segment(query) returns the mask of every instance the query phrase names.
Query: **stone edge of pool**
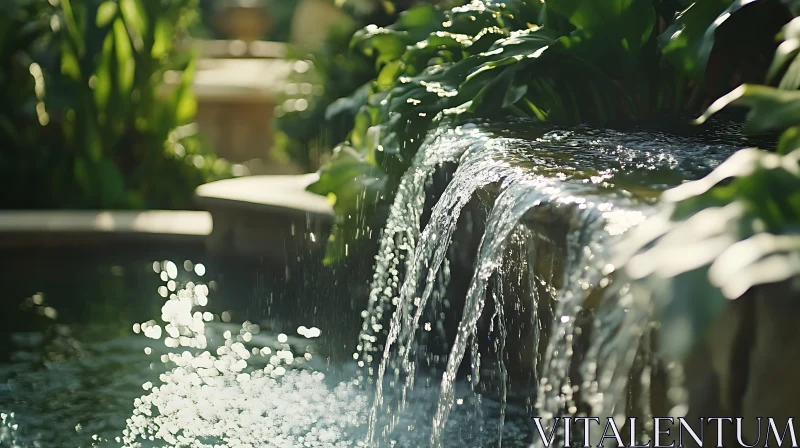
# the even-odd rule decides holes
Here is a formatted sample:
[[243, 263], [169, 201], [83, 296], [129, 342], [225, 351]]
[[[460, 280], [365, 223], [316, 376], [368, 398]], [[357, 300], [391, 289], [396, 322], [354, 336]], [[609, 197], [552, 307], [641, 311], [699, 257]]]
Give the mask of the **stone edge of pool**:
[[2, 210], [0, 214], [0, 248], [29, 247], [60, 245], [82, 245], [149, 241], [154, 242], [194, 243], [201, 244], [212, 233], [213, 223], [211, 214], [205, 211], [170, 210], [122, 211], [102, 210]]
[[[301, 253], [322, 252], [334, 219], [332, 207], [325, 198], [305, 191], [306, 186], [318, 178], [316, 174], [302, 175], [252, 176], [223, 180], [199, 186], [195, 193], [195, 202], [203, 211], [177, 210], [0, 210], [0, 249], [63, 246], [84, 246], [107, 244], [155, 243], [205, 245], [210, 252], [228, 255], [265, 256], [277, 262], [282, 262]], [[294, 244], [286, 243], [297, 239], [296, 235], [305, 236]]]

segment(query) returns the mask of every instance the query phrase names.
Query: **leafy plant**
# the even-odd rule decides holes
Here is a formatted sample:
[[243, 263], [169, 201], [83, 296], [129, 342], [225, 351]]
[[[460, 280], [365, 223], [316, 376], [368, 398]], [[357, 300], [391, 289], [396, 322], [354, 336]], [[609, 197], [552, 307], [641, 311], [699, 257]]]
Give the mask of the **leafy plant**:
[[[343, 146], [360, 161], [362, 175], [334, 181], [328, 176], [311, 186], [309, 190], [336, 198], [338, 222], [332, 240], [350, 242], [360, 233], [359, 200], [347, 203], [342, 190], [359, 191], [358, 181], [385, 184], [386, 188], [374, 198], [388, 197], [431, 126], [439, 117], [448, 116], [455, 119], [517, 115], [540, 121], [568, 123], [643, 119], [663, 112], [692, 111], [706, 101], [707, 94], [719, 88], [718, 76], [703, 76], [709, 67], [719, 67], [714, 58], [721, 58], [736, 39], [740, 12], [764, 4], [786, 13], [786, 7], [770, 0], [750, 1], [711, 0], [698, 3], [678, 14], [681, 7], [678, 3], [646, 0], [552, 0], [547, 2], [474, 0], [468, 5], [445, 10], [425, 5], [408, 11], [389, 27], [368, 26], [354, 35], [351, 48], [375, 57], [379, 75], [347, 100], [342, 100], [329, 107], [329, 115], [347, 113], [356, 115], [354, 126]], [[340, 244], [329, 246], [328, 262], [341, 258]], [[766, 15], [763, 23], [782, 25], [780, 17]], [[774, 41], [758, 44], [754, 48], [775, 47]], [[322, 172], [335, 170], [336, 158]], [[732, 79], [745, 76], [742, 71], [728, 77]], [[758, 71], [751, 62], [746, 68]], [[375, 178], [375, 166], [381, 174]]]
[[[229, 166], [206, 151], [195, 136], [191, 122], [197, 107], [190, 87], [193, 71], [193, 57], [175, 41], [194, 19], [196, 5], [193, 0], [162, 0], [155, 2], [136, 0], [62, 0], [52, 3], [17, 0], [9, 8], [9, 18], [2, 25], [1, 35], [14, 36], [14, 30], [32, 27], [32, 23], [47, 24], [47, 32], [23, 36], [12, 46], [2, 46], [3, 74], [14, 82], [3, 87], [18, 92], [4, 107], [1, 122], [5, 123], [0, 138], [8, 149], [3, 154], [1, 177], [12, 193], [4, 196], [4, 207], [35, 207], [164, 208], [187, 207], [196, 185], [228, 174]], [[174, 91], [166, 90], [164, 77], [185, 68]], [[31, 78], [25, 80], [23, 73], [27, 70]]]
[[694, 2], [681, 12], [660, 37], [665, 57], [674, 65], [689, 75], [705, 92], [709, 98], [716, 98], [742, 82], [762, 82], [769, 66], [771, 57], [776, 47], [775, 36], [791, 18], [788, 8], [778, 0], [709, 0]]
[[[290, 56], [299, 60], [310, 59], [313, 64], [313, 69], [294, 74], [283, 102], [276, 110], [276, 150], [288, 156], [293, 162], [309, 171], [314, 171], [328, 158], [334, 146], [344, 140], [353, 126], [358, 107], [366, 101], [367, 89], [361, 87], [377, 76], [374, 58], [360, 52], [349, 52], [349, 44], [354, 33], [366, 24], [373, 23], [387, 25], [395, 20], [400, 12], [407, 10], [413, 2], [408, 0], [389, 1], [338, 0], [334, 2], [343, 13], [342, 18], [330, 31], [328, 37], [321, 48], [309, 54], [298, 52]], [[343, 99], [355, 92], [352, 99]], [[354, 106], [347, 106], [354, 101], [358, 104]]]
[[673, 356], [682, 358], [705, 333], [708, 326], [728, 299], [737, 299], [753, 287], [784, 281], [800, 274], [800, 151], [796, 150], [786, 155], [755, 149], [745, 149], [736, 153], [707, 177], [669, 190], [662, 195], [665, 211], [636, 229], [621, 250], [627, 276], [645, 285], [645, 290], [651, 291], [668, 333], [677, 336], [664, 338], [664, 349]]
[[[354, 115], [342, 114], [332, 117], [326, 117], [326, 108], [338, 99], [349, 94], [374, 76], [374, 68], [368, 59], [359, 55], [348, 56], [347, 51], [350, 38], [357, 27], [356, 22], [351, 18], [346, 18], [331, 31], [322, 49], [313, 53], [310, 58], [314, 66], [311, 70], [293, 74], [283, 102], [276, 110], [275, 128], [276, 132], [276, 150], [285, 154], [295, 163], [309, 171], [317, 169], [321, 162], [330, 152], [334, 145], [346, 138], [348, 130], [352, 128]], [[295, 55], [300, 62], [308, 55]]]
[[736, 153], [704, 179], [682, 185], [663, 194], [661, 201], [667, 205], [664, 213], [648, 221], [623, 245], [620, 261], [626, 264], [625, 273], [635, 281], [644, 283], [648, 291], [654, 291], [655, 304], [664, 315], [664, 325], [680, 333], [681, 337], [665, 338], [666, 349], [674, 356], [683, 357], [702, 336], [727, 299], [737, 299], [755, 287], [787, 281], [800, 275], [800, 94], [797, 90], [797, 35], [798, 19], [794, 19], [784, 27], [768, 76], [769, 81], [778, 83], [779, 88], [753, 84], [743, 84], [714, 102], [696, 122], [701, 124], [721, 110], [731, 107], [748, 107], [749, 111], [744, 126], [744, 132], [755, 133], [782, 131], [775, 153], [757, 149], [745, 149]]

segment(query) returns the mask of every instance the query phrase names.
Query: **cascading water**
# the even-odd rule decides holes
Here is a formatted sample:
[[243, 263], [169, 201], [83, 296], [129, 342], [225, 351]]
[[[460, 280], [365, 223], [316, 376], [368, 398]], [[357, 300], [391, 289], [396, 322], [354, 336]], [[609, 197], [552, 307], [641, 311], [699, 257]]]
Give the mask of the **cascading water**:
[[[383, 404], [383, 379], [389, 363], [393, 361], [391, 349], [400, 335], [401, 330], [405, 330], [404, 344], [399, 351], [401, 359], [395, 369], [395, 380], [399, 379], [399, 368], [403, 369], [406, 376], [404, 389], [413, 388], [415, 365], [415, 361], [409, 357], [414, 350], [414, 337], [419, 327], [419, 322], [431, 296], [438, 272], [445, 258], [447, 248], [461, 211], [470, 199], [475, 190], [490, 183], [495, 182], [512, 171], [520, 169], [512, 166], [508, 160], [496, 160], [497, 151], [492, 149], [494, 145], [481, 145], [466, 153], [452, 181], [433, 210], [430, 220], [421, 236], [421, 245], [416, 248], [409, 263], [405, 278], [397, 300], [397, 307], [392, 318], [377, 376], [375, 402], [370, 420], [369, 442], [374, 441], [377, 422], [377, 413]], [[421, 296], [412, 297], [422, 277], [422, 268], [428, 269], [425, 279], [425, 286]], [[401, 401], [399, 408], [405, 406]]]
[[[476, 190], [499, 183], [499, 193], [488, 218], [474, 265], [475, 269], [442, 379], [430, 435], [430, 446], [442, 446], [445, 427], [455, 400], [454, 388], [459, 368], [469, 347], [471, 355], [469, 383], [473, 395], [479, 381], [480, 365], [476, 326], [484, 307], [488, 282], [502, 264], [508, 236], [527, 214], [535, 221], [538, 209], [550, 210], [566, 228], [563, 254], [565, 260], [557, 287], [542, 278], [544, 273], [530, 272], [530, 276], [551, 291], [553, 322], [547, 323], [550, 328], [541, 362], [530, 366], [539, 380], [534, 406], [536, 414], [544, 418], [569, 415], [625, 415], [623, 390], [628, 382], [637, 353], [641, 353], [646, 364], [655, 362], [649, 354], [648, 326], [650, 317], [648, 303], [637, 303], [623, 283], [613, 285], [615, 268], [611, 263], [610, 247], [626, 230], [644, 220], [648, 209], [640, 207], [664, 185], [674, 184], [716, 165], [733, 148], [724, 144], [706, 145], [701, 164], [686, 154], [671, 151], [671, 145], [692, 144], [667, 135], [649, 136], [629, 146], [626, 141], [637, 140], [637, 135], [587, 130], [579, 133], [553, 131], [529, 140], [483, 137], [479, 145], [465, 153], [454, 176], [437, 203], [415, 247], [407, 247], [410, 256], [401, 288], [391, 300], [394, 307], [375, 380], [376, 392], [370, 416], [367, 442], [378, 446], [391, 440], [417, 374], [417, 335], [425, 307], [438, 305], [430, 302], [437, 279], [460, 214]], [[492, 293], [500, 345], [504, 346], [506, 330], [502, 313], [504, 298], [498, 287]], [[393, 407], [385, 403], [383, 392], [388, 370], [394, 373], [389, 385], [403, 384], [401, 398]], [[639, 409], [648, 410], [651, 366], [643, 367]], [[502, 356], [505, 347], [499, 351], [501, 403], [500, 432], [506, 403], [507, 377]], [[372, 291], [387, 291], [399, 281], [396, 275], [391, 286], [376, 274]], [[393, 214], [403, 209], [408, 199], [398, 194], [389, 221], [403, 219]], [[651, 170], [651, 179], [644, 184], [630, 168]], [[592, 307], [596, 315], [580, 325], [581, 313]], [[395, 259], [386, 245], [378, 260], [379, 271], [382, 259]], [[591, 330], [584, 347], [576, 347], [576, 341]], [[434, 143], [452, 147], [440, 133]], [[530, 288], [535, 310], [538, 306], [536, 288]], [[429, 142], [421, 150], [424, 155], [433, 150]], [[536, 255], [536, 243], [531, 240], [532, 252]], [[596, 304], [586, 305], [594, 295]], [[652, 178], [658, 178], [663, 184], [653, 183]], [[381, 415], [388, 419], [381, 427]], [[631, 191], [640, 199], [632, 200]]]
[[[146, 382], [118, 441], [126, 446], [220, 446], [505, 447], [542, 446], [529, 417], [587, 416], [646, 417], [665, 411], [654, 406], [655, 382], [666, 383], [667, 410], [679, 415], [686, 410], [680, 365], [663, 365], [652, 349], [658, 340], [647, 299], [632, 292], [611, 261], [613, 243], [645, 218], [658, 191], [709, 171], [735, 149], [735, 145], [646, 131], [600, 131], [587, 128], [545, 132], [525, 122], [441, 127], [431, 133], [402, 177], [381, 238], [355, 358], [359, 371], [330, 369], [309, 342], [320, 333], [300, 326], [297, 331], [304, 338], [274, 337], [248, 321], [239, 328], [195, 307], [206, 307], [209, 288], [198, 283], [177, 283], [174, 275], [160, 272], [164, 285], [163, 328], [154, 321], [134, 325], [134, 331], [164, 342], [165, 349], [137, 346], [164, 372]], [[36, 446], [24, 431], [18, 431], [15, 414], [0, 414], [0, 446]], [[450, 179], [426, 217], [426, 195], [436, 188], [437, 174]], [[26, 376], [35, 384], [58, 383], [45, 372]], [[98, 445], [113, 445], [110, 439], [95, 438]], [[459, 233], [470, 222], [478, 229]], [[108, 363], [125, 364], [109, 356]]]

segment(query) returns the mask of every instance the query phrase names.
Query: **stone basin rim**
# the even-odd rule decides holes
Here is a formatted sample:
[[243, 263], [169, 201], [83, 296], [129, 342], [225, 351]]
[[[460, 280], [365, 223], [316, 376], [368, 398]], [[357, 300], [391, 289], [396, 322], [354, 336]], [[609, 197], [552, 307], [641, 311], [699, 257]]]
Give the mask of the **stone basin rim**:
[[202, 185], [197, 188], [195, 194], [195, 201], [206, 209], [220, 207], [229, 207], [249, 209], [253, 211], [274, 212], [289, 214], [309, 214], [325, 220], [333, 220], [334, 216], [333, 207], [325, 197], [306, 191], [307, 186], [319, 179], [319, 175], [315, 173], [303, 175], [269, 175], [249, 176], [222, 180]]

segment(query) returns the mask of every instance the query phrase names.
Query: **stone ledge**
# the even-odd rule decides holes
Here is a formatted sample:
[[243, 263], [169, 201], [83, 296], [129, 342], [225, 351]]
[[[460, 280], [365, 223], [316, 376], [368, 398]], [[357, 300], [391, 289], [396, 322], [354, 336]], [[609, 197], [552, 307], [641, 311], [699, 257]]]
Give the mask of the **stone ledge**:
[[282, 59], [286, 57], [288, 52], [286, 45], [280, 42], [262, 41], [257, 41], [247, 42], [240, 40], [194, 40], [193, 45], [201, 58], [211, 58], [215, 59], [228, 58], [251, 58]]
[[206, 211], [175, 211], [163, 210], [141, 211], [75, 210], [38, 210], [34, 211], [13, 210], [0, 212], [0, 247], [15, 247], [44, 244], [49, 245], [118, 242], [145, 241], [201, 243], [213, 230], [211, 215]]
[[[306, 69], [310, 66], [304, 61], [290, 61], [279, 59], [228, 59], [201, 59], [198, 63], [193, 82], [193, 89], [199, 103], [212, 101], [242, 103], [266, 103], [273, 104], [284, 95], [284, 90], [288, 79], [298, 64], [303, 64]], [[176, 71], [168, 71], [164, 76], [165, 83], [162, 93], [166, 94], [172, 91], [180, 85], [182, 72]]]
[[333, 208], [326, 198], [306, 191], [306, 187], [318, 178], [317, 174], [299, 175], [251, 176], [214, 182], [197, 187], [195, 197], [197, 204], [213, 214], [214, 230], [208, 239], [207, 247], [214, 253], [254, 256], [263, 256], [277, 263], [285, 263], [289, 260], [310, 256], [315, 257], [322, 253], [334, 219]]
[[332, 220], [334, 213], [332, 207], [325, 197], [306, 191], [306, 187], [318, 179], [318, 174], [299, 175], [250, 176], [218, 181], [202, 185], [198, 187], [195, 194], [197, 203], [204, 207], [222, 205], [269, 213], [292, 214], [310, 214]]

